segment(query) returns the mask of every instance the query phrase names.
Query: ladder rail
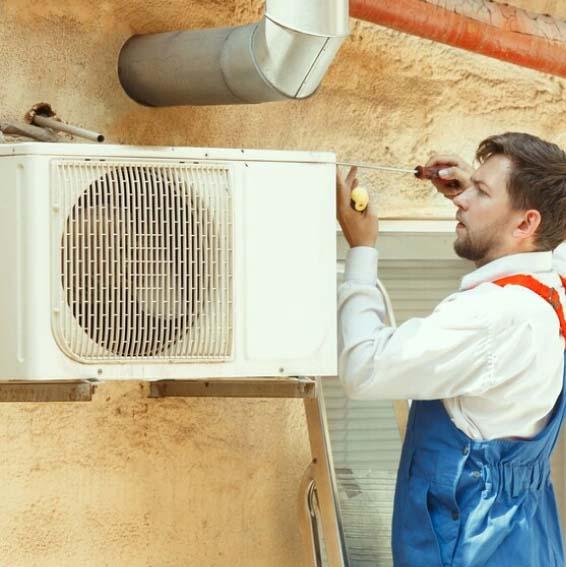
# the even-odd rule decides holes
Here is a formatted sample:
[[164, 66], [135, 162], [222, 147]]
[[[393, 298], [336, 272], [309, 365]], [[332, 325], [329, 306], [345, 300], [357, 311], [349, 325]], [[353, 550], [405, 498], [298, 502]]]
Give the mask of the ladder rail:
[[320, 378], [315, 378], [316, 387], [314, 398], [304, 398], [305, 410], [313, 459], [311, 466], [319, 508], [321, 529], [315, 534], [323, 533], [326, 553], [329, 567], [349, 567], [350, 563], [348, 556], [344, 530], [341, 516], [336, 479], [332, 457], [325, 405], [323, 398]]

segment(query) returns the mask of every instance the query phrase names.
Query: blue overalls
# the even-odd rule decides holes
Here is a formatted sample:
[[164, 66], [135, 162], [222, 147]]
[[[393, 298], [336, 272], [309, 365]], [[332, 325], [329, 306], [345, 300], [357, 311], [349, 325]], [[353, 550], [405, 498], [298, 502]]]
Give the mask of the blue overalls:
[[[566, 399], [563, 388], [545, 428], [533, 438], [527, 440], [499, 439], [488, 441], [474, 441], [455, 426], [447, 413], [441, 400], [412, 402], [398, 474], [393, 519], [392, 544], [395, 567], [564, 567], [564, 554], [559, 516], [550, 476], [550, 456], [557, 440], [566, 411]], [[565, 327], [562, 311], [553, 304], [561, 321], [561, 329]]]

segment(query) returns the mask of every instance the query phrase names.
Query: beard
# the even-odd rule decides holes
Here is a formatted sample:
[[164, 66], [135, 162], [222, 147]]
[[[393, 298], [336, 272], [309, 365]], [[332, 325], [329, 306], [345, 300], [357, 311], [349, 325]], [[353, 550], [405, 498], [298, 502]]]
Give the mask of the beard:
[[497, 242], [497, 231], [493, 230], [483, 230], [480, 234], [472, 235], [466, 227], [464, 235], [458, 236], [453, 246], [456, 254], [460, 257], [471, 261], [479, 265], [483, 265], [489, 261], [490, 253], [495, 247]]

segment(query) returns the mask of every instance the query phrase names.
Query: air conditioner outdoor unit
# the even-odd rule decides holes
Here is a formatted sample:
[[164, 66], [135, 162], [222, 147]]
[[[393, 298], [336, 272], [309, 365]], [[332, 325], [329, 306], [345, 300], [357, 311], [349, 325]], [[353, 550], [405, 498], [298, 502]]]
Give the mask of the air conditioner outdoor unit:
[[320, 153], [184, 148], [164, 148], [62, 144], [21, 143], [0, 145], [0, 183], [1, 187], [0, 380], [135, 379], [141, 380], [268, 376], [329, 375], [336, 374], [335, 237], [334, 154]]

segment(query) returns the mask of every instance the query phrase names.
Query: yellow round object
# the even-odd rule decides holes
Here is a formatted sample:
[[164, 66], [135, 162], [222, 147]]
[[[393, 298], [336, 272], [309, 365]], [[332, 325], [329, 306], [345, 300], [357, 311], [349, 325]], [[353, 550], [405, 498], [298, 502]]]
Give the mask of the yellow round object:
[[352, 190], [351, 195], [351, 200], [353, 201], [355, 210], [359, 212], [363, 212], [366, 209], [369, 202], [369, 196], [368, 191], [363, 187], [359, 186]]

